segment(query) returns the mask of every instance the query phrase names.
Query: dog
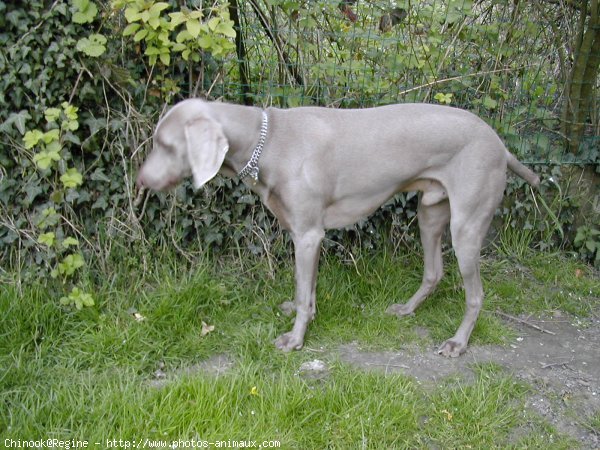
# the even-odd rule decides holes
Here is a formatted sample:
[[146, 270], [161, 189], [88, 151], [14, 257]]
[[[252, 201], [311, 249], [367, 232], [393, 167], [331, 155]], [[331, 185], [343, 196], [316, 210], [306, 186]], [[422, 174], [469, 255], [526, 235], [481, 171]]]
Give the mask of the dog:
[[396, 194], [403, 191], [419, 191], [418, 220], [424, 255], [424, 274], [420, 288], [406, 303], [389, 305], [388, 312], [398, 316], [410, 315], [432, 293], [443, 274], [441, 241], [446, 225], [450, 225], [452, 243], [464, 283], [466, 306], [464, 317], [455, 335], [441, 344], [437, 353], [450, 358], [464, 353], [481, 308], [484, 294], [480, 277], [480, 253], [483, 241], [505, 189], [507, 168], [535, 187], [540, 179], [511, 154], [491, 127], [472, 113], [452, 107], [428, 104], [401, 104], [362, 109], [334, 109], [321, 107], [271, 108], [265, 109], [189, 98], [177, 104], [159, 121], [153, 139], [153, 149], [139, 171], [137, 185], [155, 190], [169, 190], [186, 177], [192, 176], [195, 188], [201, 187], [219, 172], [228, 177], [238, 176], [261, 200], [291, 234], [295, 251], [295, 320], [292, 330], [277, 338], [274, 344], [282, 351], [301, 349], [309, 322], [314, 319], [316, 310], [316, 281], [321, 244], [326, 229], [346, 227], [369, 215]]

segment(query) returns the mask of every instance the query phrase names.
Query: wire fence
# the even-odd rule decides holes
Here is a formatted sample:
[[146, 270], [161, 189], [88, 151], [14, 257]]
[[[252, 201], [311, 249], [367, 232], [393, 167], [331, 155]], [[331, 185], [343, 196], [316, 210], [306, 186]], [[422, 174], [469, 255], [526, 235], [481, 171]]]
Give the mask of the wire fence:
[[[221, 63], [205, 61], [201, 88], [215, 96], [238, 102], [286, 107], [317, 105], [332, 107], [367, 107], [400, 102], [433, 102], [469, 109], [488, 121], [501, 135], [511, 150], [527, 162], [539, 164], [590, 164], [598, 161], [600, 128], [598, 70], [593, 78], [577, 78], [575, 72], [580, 69], [583, 33], [594, 31], [593, 18], [573, 8], [570, 2], [532, 2], [487, 0], [370, 2], [366, 1], [315, 1], [251, 0], [231, 3], [230, 12], [237, 28], [236, 57]], [[600, 43], [587, 50], [588, 67], [599, 60]], [[570, 114], [568, 106], [577, 101], [577, 114]]]

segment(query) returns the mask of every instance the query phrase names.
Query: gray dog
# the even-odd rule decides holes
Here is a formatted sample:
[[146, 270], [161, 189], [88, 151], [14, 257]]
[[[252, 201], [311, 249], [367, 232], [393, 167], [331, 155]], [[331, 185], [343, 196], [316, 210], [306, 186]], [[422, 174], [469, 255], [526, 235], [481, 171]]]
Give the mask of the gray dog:
[[387, 312], [400, 316], [411, 314], [435, 288], [443, 274], [441, 240], [445, 227], [450, 224], [453, 245], [466, 291], [466, 312], [457, 333], [439, 347], [438, 354], [455, 358], [465, 351], [482, 304], [483, 294], [479, 264], [481, 246], [505, 187], [507, 167], [535, 187], [540, 179], [509, 153], [495, 132], [483, 121], [469, 112], [455, 108], [425, 104], [403, 104], [352, 110], [306, 107], [283, 110], [275, 108], [266, 109], [191, 99], [177, 104], [159, 122], [154, 135], [153, 150], [139, 171], [138, 184], [158, 191], [174, 187], [182, 178], [192, 175], [195, 187], [201, 187], [218, 173], [242, 178], [291, 234], [295, 248], [295, 322], [292, 330], [276, 339], [275, 346], [285, 351], [302, 348], [308, 323], [314, 318], [316, 309], [315, 289], [321, 242], [326, 229], [345, 227], [367, 216], [399, 191], [420, 191], [418, 219], [424, 254], [424, 275], [420, 289], [404, 304], [392, 304]]

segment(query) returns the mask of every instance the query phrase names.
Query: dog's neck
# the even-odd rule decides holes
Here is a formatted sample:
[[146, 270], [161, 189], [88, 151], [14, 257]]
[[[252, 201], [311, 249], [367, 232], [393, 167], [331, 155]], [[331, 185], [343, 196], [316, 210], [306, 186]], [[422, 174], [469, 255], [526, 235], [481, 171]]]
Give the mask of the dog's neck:
[[[233, 177], [238, 175], [251, 159], [254, 152], [261, 140], [261, 129], [263, 126], [263, 111], [261, 108], [236, 105], [222, 103], [216, 109], [217, 114], [223, 115], [223, 120], [218, 121], [224, 126], [223, 131], [229, 143], [229, 150], [221, 168], [221, 173], [229, 177]], [[247, 129], [256, 130], [251, 133], [245, 133], [242, 131]], [[249, 181], [252, 178], [247, 177]]]
[[237, 173], [238, 177], [243, 180], [248, 177], [252, 178], [252, 183], [254, 184], [258, 183], [259, 171], [260, 171], [259, 164], [259, 160], [266, 140], [268, 129], [268, 114], [263, 109], [262, 114], [262, 120], [258, 144], [254, 148], [251, 157], [244, 167]]

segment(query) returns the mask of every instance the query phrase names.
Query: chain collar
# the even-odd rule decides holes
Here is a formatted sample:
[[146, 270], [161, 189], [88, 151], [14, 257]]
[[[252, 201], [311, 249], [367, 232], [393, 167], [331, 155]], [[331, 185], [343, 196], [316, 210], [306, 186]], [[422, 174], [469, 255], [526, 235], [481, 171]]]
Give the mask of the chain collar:
[[254, 149], [251, 158], [241, 171], [237, 174], [240, 179], [243, 179], [249, 176], [253, 179], [253, 184], [257, 184], [258, 180], [259, 171], [258, 162], [262, 152], [266, 138], [268, 129], [268, 117], [266, 112], [262, 110], [262, 123], [260, 131], [260, 135], [258, 143]]

